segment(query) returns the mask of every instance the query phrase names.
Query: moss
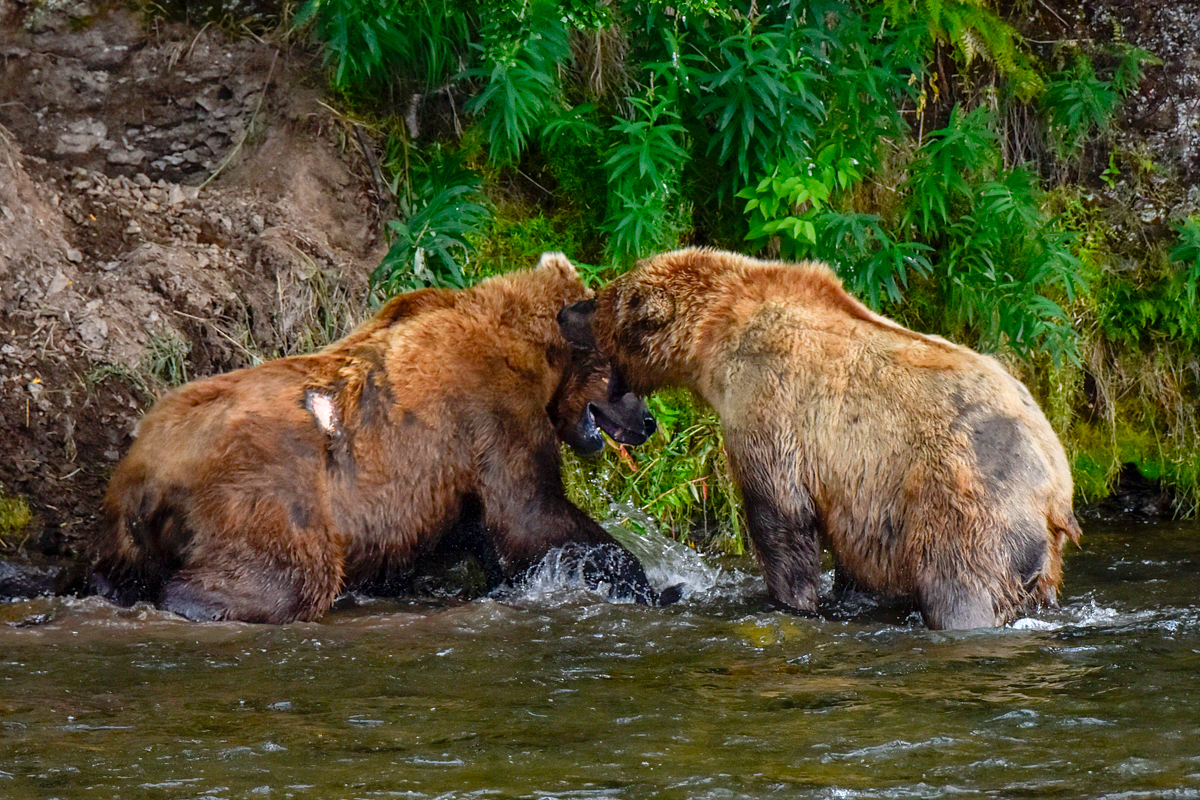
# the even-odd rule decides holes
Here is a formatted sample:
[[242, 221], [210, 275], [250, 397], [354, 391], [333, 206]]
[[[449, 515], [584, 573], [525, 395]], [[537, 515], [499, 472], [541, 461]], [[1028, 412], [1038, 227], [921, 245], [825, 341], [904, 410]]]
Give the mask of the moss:
[[475, 243], [477, 256], [482, 265], [480, 273], [493, 274], [528, 268], [546, 251], [561, 251], [576, 263], [583, 263], [583, 240], [586, 234], [569, 212], [549, 216], [520, 204], [510, 202], [497, 205], [491, 223], [479, 242]]
[[12, 496], [0, 491], [0, 549], [9, 550], [19, 547], [24, 537], [24, 532], [32, 520], [32, 513], [26, 501], [22, 498]]
[[[1077, 423], [1063, 438], [1071, 458], [1078, 499], [1088, 502], [1103, 498], [1111, 492], [1122, 467], [1132, 463], [1146, 479], [1161, 482], [1172, 490], [1177, 502], [1177, 512], [1182, 516], [1194, 516], [1200, 503], [1200, 443], [1194, 432], [1174, 431], [1164, 434], [1164, 420], [1158, 415], [1125, 410], [1116, 413], [1111, 424], [1104, 420]], [[1135, 398], [1125, 405], [1134, 406], [1143, 398]], [[1143, 406], [1143, 412], [1154, 408]]]

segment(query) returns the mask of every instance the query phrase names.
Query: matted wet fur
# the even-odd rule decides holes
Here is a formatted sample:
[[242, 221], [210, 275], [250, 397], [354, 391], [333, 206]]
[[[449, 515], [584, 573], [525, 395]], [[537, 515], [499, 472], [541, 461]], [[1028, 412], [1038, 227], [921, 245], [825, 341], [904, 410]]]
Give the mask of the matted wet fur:
[[590, 296], [569, 261], [559, 254], [546, 254], [535, 269], [498, 276], [463, 291], [424, 290], [397, 297], [351, 334], [314, 354], [287, 358], [189, 383], [163, 397], [144, 418], [136, 442], [114, 471], [105, 500], [103, 530], [94, 542], [96, 587], [123, 605], [143, 599], [192, 619], [230, 619], [276, 623], [317, 618], [346, 589], [392, 591], [403, 587], [420, 555], [447, 543], [478, 553], [492, 583], [522, 574], [552, 549], [569, 543], [617, 549], [611, 573], [596, 580], [644, 603], [659, 601], [636, 559], [566, 498], [560, 474], [559, 436], [584, 450], [595, 449], [601, 425], [616, 417], [615, 434], [636, 445], [653, 432], [653, 420], [640, 401], [617, 393], [609, 364], [593, 351], [571, 347], [560, 334], [555, 316], [564, 305]]
[[636, 393], [671, 385], [690, 387], [714, 407], [721, 419], [730, 464], [744, 496], [750, 535], [771, 596], [791, 609], [812, 613], [817, 607], [821, 542], [829, 544], [843, 580], [883, 595], [912, 598], [932, 628], [967, 628], [1002, 624], [1028, 608], [1056, 603], [1064, 542], [1081, 534], [1072, 510], [1072, 481], [1063, 448], [1026, 388], [994, 359], [936, 337], [913, 332], [875, 313], [846, 293], [825, 264], [760, 261], [734, 253], [692, 248], [648, 258], [590, 300], [560, 315], [568, 337], [585, 343], [589, 330]]

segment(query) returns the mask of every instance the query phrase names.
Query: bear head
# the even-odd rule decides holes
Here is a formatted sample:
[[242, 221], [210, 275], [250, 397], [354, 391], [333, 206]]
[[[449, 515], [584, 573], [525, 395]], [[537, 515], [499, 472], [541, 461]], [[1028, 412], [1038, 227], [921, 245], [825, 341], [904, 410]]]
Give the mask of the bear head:
[[[583, 331], [578, 327], [589, 323], [568, 311], [579, 303], [594, 304], [594, 296], [575, 303], [569, 303], [558, 312], [559, 330], [570, 346], [570, 355], [556, 391], [547, 408], [548, 413], [559, 437], [581, 455], [593, 455], [603, 449], [603, 433], [621, 444], [638, 445], [643, 443], [656, 431], [656, 422], [641, 397], [630, 391], [620, 372], [600, 350], [589, 330]], [[560, 253], [546, 253], [539, 262], [538, 269], [558, 269], [579, 280], [572, 264]]]
[[603, 433], [622, 444], [637, 445], [644, 443], [656, 430], [656, 421], [640, 396], [628, 391], [619, 373], [599, 351], [594, 349], [573, 348], [571, 359], [556, 392], [547, 409], [559, 437], [581, 455], [594, 455], [604, 447]]
[[643, 395], [667, 385], [695, 385], [693, 373], [698, 369], [694, 351], [698, 333], [697, 327], [706, 317], [699, 310], [711, 296], [720, 276], [719, 265], [713, 264], [708, 251], [693, 249], [664, 254], [641, 261], [629, 272], [613, 281], [594, 298], [573, 303], [559, 315], [559, 322], [566, 338], [578, 347], [595, 347], [612, 359], [614, 368], [631, 391]]

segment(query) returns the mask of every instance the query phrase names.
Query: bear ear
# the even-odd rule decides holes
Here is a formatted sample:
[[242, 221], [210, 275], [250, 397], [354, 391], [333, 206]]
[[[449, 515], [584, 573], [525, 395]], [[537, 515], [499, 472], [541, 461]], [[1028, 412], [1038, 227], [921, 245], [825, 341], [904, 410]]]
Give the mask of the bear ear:
[[574, 265], [562, 252], [544, 252], [541, 256], [537, 265], [536, 269], [548, 269], [555, 270], [565, 277], [578, 279], [578, 274]]
[[598, 350], [592, 326], [596, 311], [596, 300], [593, 298], [568, 305], [561, 309], [557, 316], [558, 323], [563, 336], [573, 347], [585, 350]]

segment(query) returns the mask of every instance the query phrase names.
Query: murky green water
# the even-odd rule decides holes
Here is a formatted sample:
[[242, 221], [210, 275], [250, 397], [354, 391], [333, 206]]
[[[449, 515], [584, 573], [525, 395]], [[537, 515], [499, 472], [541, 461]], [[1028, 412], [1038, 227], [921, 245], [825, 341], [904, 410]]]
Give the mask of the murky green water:
[[902, 613], [833, 605], [823, 621], [761, 611], [762, 583], [746, 569], [712, 569], [679, 550], [649, 552], [661, 580], [688, 581], [690, 598], [668, 610], [605, 604], [565, 590], [538, 590], [505, 603], [488, 600], [441, 608], [377, 602], [335, 612], [320, 623], [278, 627], [186, 624], [149, 609], [118, 610], [97, 599], [48, 599], [0, 606], [0, 794], [3, 798], [790, 798], [929, 797], [1200, 798], [1200, 532], [1195, 525], [1085, 526], [1086, 548], [1068, 557], [1063, 609], [995, 632], [931, 633]]

